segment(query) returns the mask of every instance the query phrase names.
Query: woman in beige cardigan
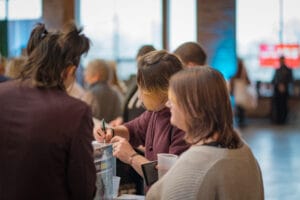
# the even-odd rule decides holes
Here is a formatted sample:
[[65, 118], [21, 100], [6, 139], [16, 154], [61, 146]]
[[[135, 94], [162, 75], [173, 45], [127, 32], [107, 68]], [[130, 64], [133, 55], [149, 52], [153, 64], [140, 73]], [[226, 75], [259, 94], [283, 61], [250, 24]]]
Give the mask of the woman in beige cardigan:
[[146, 199], [182, 200], [195, 199], [213, 200], [218, 199], [228, 199], [232, 200], [249, 199], [257, 200], [264, 199], [263, 184], [260, 168], [248, 145], [241, 139], [239, 135], [233, 128], [233, 121], [232, 110], [225, 81], [222, 75], [216, 70], [210, 67], [202, 66], [184, 70], [172, 77], [169, 90], [169, 100], [167, 104], [171, 112], [171, 123], [186, 132], [185, 140], [192, 144], [191, 148], [181, 155], [179, 159], [171, 169], [157, 182], [153, 185], [147, 194]]

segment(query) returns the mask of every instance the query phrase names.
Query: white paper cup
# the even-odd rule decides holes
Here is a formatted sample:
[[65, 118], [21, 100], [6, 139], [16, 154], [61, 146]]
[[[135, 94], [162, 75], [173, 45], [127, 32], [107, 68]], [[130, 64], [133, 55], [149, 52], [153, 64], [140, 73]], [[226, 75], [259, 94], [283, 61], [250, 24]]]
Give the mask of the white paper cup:
[[119, 190], [120, 181], [120, 177], [116, 176], [113, 176], [113, 198], [117, 198]]
[[164, 153], [160, 153], [156, 155], [158, 155], [158, 175], [159, 179], [172, 167], [178, 158], [178, 156], [173, 154]]

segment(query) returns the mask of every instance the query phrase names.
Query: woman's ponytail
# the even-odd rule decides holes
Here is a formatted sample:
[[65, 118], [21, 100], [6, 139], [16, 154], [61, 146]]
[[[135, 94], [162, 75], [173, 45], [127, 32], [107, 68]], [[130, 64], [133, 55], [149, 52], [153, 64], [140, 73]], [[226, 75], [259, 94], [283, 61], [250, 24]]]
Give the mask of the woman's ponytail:
[[61, 38], [61, 45], [63, 57], [65, 58], [66, 64], [67, 65], [73, 65], [78, 66], [79, 64], [81, 55], [87, 53], [90, 47], [90, 40], [82, 33], [82, 29], [78, 29], [74, 23], [71, 23], [66, 26]]
[[47, 29], [46, 29], [44, 24], [40, 23], [38, 23], [35, 27], [31, 33], [27, 46], [26, 51], [27, 55], [30, 55], [32, 52], [37, 46], [40, 42], [48, 33]]

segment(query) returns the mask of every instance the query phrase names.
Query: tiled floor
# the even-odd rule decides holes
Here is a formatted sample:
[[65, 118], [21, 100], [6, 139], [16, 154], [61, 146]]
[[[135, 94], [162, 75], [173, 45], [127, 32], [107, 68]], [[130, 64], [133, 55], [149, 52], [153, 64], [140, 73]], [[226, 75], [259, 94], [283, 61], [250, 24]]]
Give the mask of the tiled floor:
[[295, 120], [287, 125], [281, 126], [271, 125], [268, 120], [252, 120], [252, 119], [248, 121], [248, 126], [242, 129], [241, 130], [242, 136], [251, 147], [260, 165], [262, 172], [264, 182], [265, 196], [266, 200], [300, 200], [300, 122]]

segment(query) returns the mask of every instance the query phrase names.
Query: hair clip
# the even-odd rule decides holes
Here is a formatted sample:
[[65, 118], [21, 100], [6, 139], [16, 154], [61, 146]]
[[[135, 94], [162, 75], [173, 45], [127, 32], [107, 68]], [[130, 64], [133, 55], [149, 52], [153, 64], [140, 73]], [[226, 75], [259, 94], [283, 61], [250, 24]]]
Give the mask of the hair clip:
[[43, 33], [42, 32], [40, 38], [43, 39], [45, 38], [48, 33], [48, 31], [46, 30], [44, 30]]

